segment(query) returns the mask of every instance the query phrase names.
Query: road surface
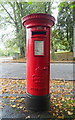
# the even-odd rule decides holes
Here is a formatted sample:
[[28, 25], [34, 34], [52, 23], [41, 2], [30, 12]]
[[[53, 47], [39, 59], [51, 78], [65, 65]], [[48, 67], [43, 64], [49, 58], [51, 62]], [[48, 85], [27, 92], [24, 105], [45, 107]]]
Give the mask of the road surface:
[[[26, 79], [26, 63], [0, 63], [0, 78], [6, 78], [21, 79]], [[75, 74], [75, 70], [74, 67], [75, 69], [75, 64], [71, 63], [51, 63], [50, 75], [51, 77], [49, 78], [53, 79], [57, 79], [70, 80], [75, 80], [75, 75], [74, 72]]]

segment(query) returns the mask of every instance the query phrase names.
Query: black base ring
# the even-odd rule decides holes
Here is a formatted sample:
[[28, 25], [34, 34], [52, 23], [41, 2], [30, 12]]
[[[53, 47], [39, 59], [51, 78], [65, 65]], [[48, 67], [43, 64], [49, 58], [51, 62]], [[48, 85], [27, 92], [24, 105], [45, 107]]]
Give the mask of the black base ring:
[[50, 94], [43, 96], [34, 96], [27, 93], [26, 94], [26, 108], [30, 110], [37, 111], [48, 111], [50, 107]]

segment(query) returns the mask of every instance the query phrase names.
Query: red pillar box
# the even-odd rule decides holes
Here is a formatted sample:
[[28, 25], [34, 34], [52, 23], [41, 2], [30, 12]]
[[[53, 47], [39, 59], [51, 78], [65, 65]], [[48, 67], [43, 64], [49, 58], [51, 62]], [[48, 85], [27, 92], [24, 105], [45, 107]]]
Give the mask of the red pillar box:
[[38, 13], [34, 14], [31, 14], [24, 17], [23, 18], [22, 20], [23, 26], [27, 28], [26, 31], [27, 29], [27, 104], [27, 108], [38, 111], [48, 110], [49, 106], [50, 97], [49, 90], [50, 84], [49, 86], [50, 78], [50, 28], [54, 25], [55, 19], [54, 17], [48, 14]]

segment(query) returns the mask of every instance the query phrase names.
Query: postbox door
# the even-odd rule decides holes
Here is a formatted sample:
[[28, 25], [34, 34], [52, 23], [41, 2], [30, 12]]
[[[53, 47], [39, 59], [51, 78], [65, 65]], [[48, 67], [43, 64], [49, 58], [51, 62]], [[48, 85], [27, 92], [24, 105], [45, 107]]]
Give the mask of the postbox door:
[[[27, 85], [27, 92], [33, 95], [38, 95], [38, 96], [42, 95], [46, 95], [49, 94], [49, 81], [50, 67], [49, 68], [50, 60], [50, 40], [46, 37], [42, 37], [44, 36], [38, 37], [38, 36], [36, 37], [32, 37], [32, 41], [31, 44], [28, 44], [29, 51], [28, 52], [29, 56], [28, 54], [28, 63], [29, 63], [31, 64], [27, 64], [27, 69], [28, 67], [27, 71], [28, 73], [27, 80], [28, 84]], [[29, 40], [31, 41], [30, 38]]]

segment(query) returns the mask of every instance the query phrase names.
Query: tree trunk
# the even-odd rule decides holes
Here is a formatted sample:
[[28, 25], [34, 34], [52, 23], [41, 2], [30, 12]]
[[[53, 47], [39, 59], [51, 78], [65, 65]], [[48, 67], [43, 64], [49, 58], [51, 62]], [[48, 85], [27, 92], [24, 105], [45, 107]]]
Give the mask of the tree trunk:
[[73, 30], [73, 45], [74, 43], [73, 48], [74, 56], [75, 58], [75, 23], [74, 21]]
[[[73, 45], [74, 43], [73, 48], [74, 56], [75, 58], [75, 6], [73, 8]], [[75, 2], [74, 0], [73, 5], [75, 5]]]
[[20, 57], [25, 57], [25, 48], [24, 47], [20, 47]]

